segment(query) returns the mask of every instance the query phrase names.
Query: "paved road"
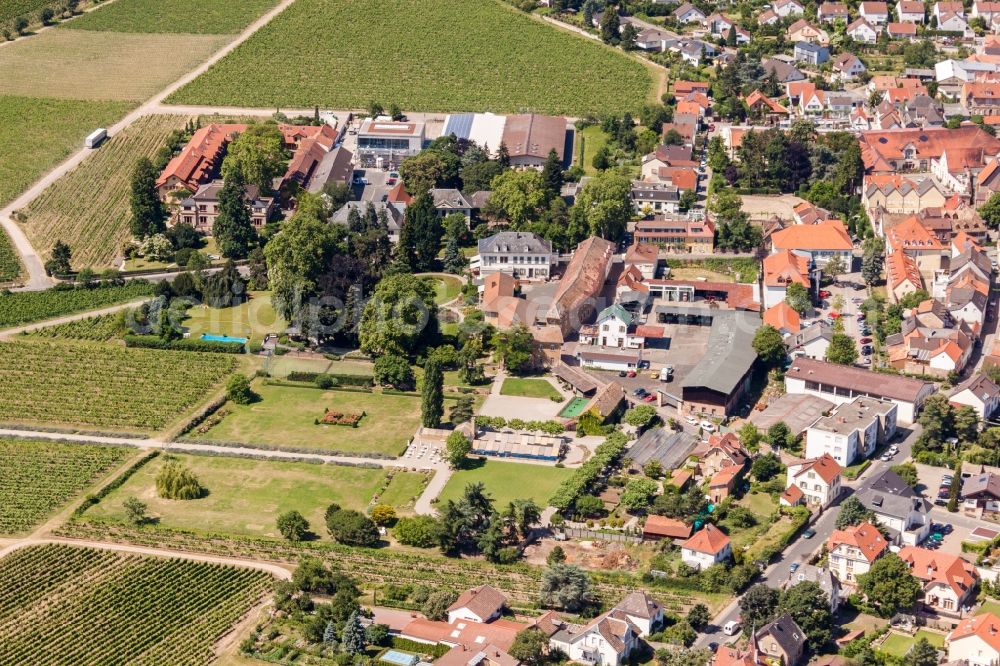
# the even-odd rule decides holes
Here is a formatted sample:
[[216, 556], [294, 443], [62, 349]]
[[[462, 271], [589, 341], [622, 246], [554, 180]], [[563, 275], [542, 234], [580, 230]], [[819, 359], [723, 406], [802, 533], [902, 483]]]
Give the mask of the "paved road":
[[[794, 562], [806, 562], [824, 544], [834, 529], [839, 508], [831, 507], [820, 516], [812, 526], [817, 533], [812, 539], [798, 538], [772, 563], [765, 570], [757, 581], [778, 589], [788, 580], [789, 572], [788, 567]], [[869, 486], [884, 471], [893, 465], [898, 464], [909, 457], [914, 443], [922, 430], [919, 426], [913, 426], [903, 441], [898, 443], [900, 453], [890, 462], [885, 462], [875, 459], [859, 480], [845, 484], [846, 492], [842, 493], [836, 504], [838, 505], [857, 489]], [[720, 612], [696, 641], [695, 647], [706, 647], [713, 642], [721, 644], [735, 640], [723, 633], [722, 628], [727, 622], [736, 620], [739, 615], [738, 598]]]
[[[9, 235], [29, 275], [27, 282], [19, 289], [36, 291], [46, 289], [52, 285], [52, 280], [45, 273], [42, 259], [13, 218], [13, 212], [27, 206], [54, 182], [79, 165], [93, 151], [82, 149], [47, 173], [7, 206], [0, 211], [0, 223]], [[214, 64], [227, 55], [294, 2], [294, 0], [282, 0], [279, 4], [256, 20], [231, 42], [212, 55], [205, 61], [128, 114], [108, 129], [108, 135], [112, 136], [123, 130], [140, 118], [158, 108], [167, 97], [206, 71]]]

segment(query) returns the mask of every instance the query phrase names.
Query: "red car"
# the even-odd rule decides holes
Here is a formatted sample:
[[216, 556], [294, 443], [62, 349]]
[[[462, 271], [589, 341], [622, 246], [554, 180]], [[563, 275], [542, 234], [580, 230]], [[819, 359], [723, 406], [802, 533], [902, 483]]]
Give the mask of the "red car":
[[654, 394], [650, 393], [643, 397], [644, 402], [652, 402], [656, 400], [656, 396]]
[[831, 292], [827, 290], [820, 290], [818, 293], [820, 298], [825, 299], [830, 297], [831, 296]]
[[637, 375], [636, 371], [628, 371], [626, 375], [628, 377], [633, 378], [637, 376]]
[[860, 339], [860, 343], [863, 344], [869, 344], [873, 341], [871, 337], [864, 337]]

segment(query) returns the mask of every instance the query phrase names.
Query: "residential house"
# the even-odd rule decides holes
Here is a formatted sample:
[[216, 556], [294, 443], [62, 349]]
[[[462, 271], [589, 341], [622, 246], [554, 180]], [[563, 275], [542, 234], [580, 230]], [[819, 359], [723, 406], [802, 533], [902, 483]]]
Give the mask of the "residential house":
[[499, 618], [506, 603], [506, 598], [501, 592], [489, 585], [482, 585], [463, 592], [458, 598], [447, 610], [449, 624], [454, 624], [461, 621], [467, 622], [486, 623]]
[[645, 338], [637, 335], [634, 316], [621, 305], [616, 303], [605, 308], [599, 313], [595, 324], [591, 326], [583, 326], [580, 331], [580, 344], [623, 349], [642, 349]]
[[[828, 45], [830, 41], [829, 34], [824, 30], [813, 25], [804, 19], [799, 19], [790, 25], [785, 34], [788, 41], [793, 43], [801, 41], [823, 45]], [[771, 59], [774, 63], [783, 61]], [[779, 78], [779, 82], [786, 82]]]
[[789, 614], [784, 614], [766, 624], [755, 632], [755, 639], [759, 650], [764, 658], [765, 663], [783, 666], [794, 666], [800, 662], [805, 651], [806, 641], [806, 635]]
[[830, 56], [829, 50], [827, 47], [807, 42], [797, 42], [794, 47], [794, 53], [793, 57], [796, 62], [804, 62], [810, 65], [817, 66], [824, 63], [829, 60]]
[[952, 328], [930, 328], [919, 326], [913, 319], [906, 319], [903, 323], [902, 332], [886, 338], [885, 344], [890, 366], [904, 372], [912, 374], [923, 374], [943, 378], [954, 372], [961, 372], [968, 362], [974, 347], [974, 337], [968, 326], [962, 323]]
[[794, 359], [785, 376], [786, 393], [807, 394], [826, 399], [837, 404], [844, 404], [852, 401], [860, 395], [893, 402], [897, 406], [896, 423], [912, 424], [927, 397], [934, 394], [934, 384], [909, 377], [879, 373], [851, 366], [845, 366], [812, 359], [799, 357]]
[[745, 469], [750, 461], [750, 455], [733, 433], [726, 433], [722, 435], [714, 434], [710, 436], [708, 442], [697, 448], [692, 454], [698, 458], [698, 470], [703, 478], [710, 478], [722, 470], [732, 468]]
[[985, 0], [974, 0], [971, 15], [973, 18], [980, 17], [985, 21], [987, 28], [993, 28], [996, 21], [1000, 19], [1000, 2]]
[[844, 52], [839, 55], [834, 61], [832, 67], [842, 81], [853, 81], [863, 74], [867, 69], [862, 61], [856, 56], [850, 53]]
[[1000, 406], [1000, 388], [986, 374], [976, 374], [956, 386], [948, 393], [949, 403], [957, 407], [967, 406], [972, 408], [981, 420], [991, 420]]
[[637, 242], [653, 245], [674, 252], [683, 252], [705, 254], [712, 253], [714, 246], [714, 225], [706, 218], [699, 220], [692, 220], [685, 217], [666, 215], [655, 215], [652, 219], [640, 220], [635, 223], [634, 236]]
[[931, 523], [930, 509], [932, 505], [893, 471], [886, 468], [873, 482], [857, 489], [855, 495], [865, 507], [874, 513], [876, 520], [890, 535], [890, 541], [899, 546], [920, 544], [929, 534]]
[[960, 93], [963, 84], [974, 81], [983, 76], [989, 76], [998, 71], [998, 65], [992, 62], [969, 59], [962, 60], [946, 59], [935, 64], [935, 79], [938, 84], [939, 91], [956, 98]]
[[923, 24], [925, 20], [925, 10], [924, 3], [918, 0], [899, 0], [896, 7], [897, 20], [902, 23]]
[[467, 224], [471, 224], [472, 210], [472, 205], [460, 191], [456, 189], [438, 188], [433, 188], [430, 192], [433, 199], [435, 209], [439, 217], [444, 217], [450, 214], [462, 214], [466, 219]]
[[804, 74], [792, 65], [782, 61], [774, 59], [766, 59], [761, 62], [765, 75], [769, 75], [773, 72], [778, 82], [782, 84], [787, 84], [791, 82], [804, 80], [806, 78]]
[[[901, 214], [916, 215], [927, 208], [943, 206], [947, 199], [946, 195], [932, 178], [923, 178], [893, 173], [880, 173], [865, 176], [863, 181], [862, 202], [871, 217], [875, 217], [879, 209], [892, 214]], [[886, 230], [882, 229], [884, 235]]]
[[859, 14], [872, 25], [883, 25], [887, 23], [889, 19], [889, 9], [886, 2], [878, 1], [866, 1], [859, 4]]
[[649, 27], [641, 29], [636, 35], [635, 44], [637, 48], [645, 51], [662, 52], [666, 50], [668, 44], [673, 38], [672, 34], [658, 28]]
[[[900, 39], [915, 40], [917, 36], [917, 29], [915, 23], [903, 22], [891, 22], [886, 25], [886, 33], [890, 39]], [[915, 3], [922, 7], [924, 3]], [[885, 126], [881, 129], [887, 129]]]
[[638, 270], [642, 280], [646, 280], [653, 279], [656, 275], [658, 263], [658, 247], [654, 244], [649, 244], [637, 239], [627, 250], [624, 257], [624, 263], [627, 268], [634, 268]]
[[916, 216], [911, 216], [887, 230], [885, 236], [886, 240], [887, 254], [898, 252], [903, 252], [915, 260], [922, 273], [926, 276], [932, 276], [937, 271], [941, 269], [942, 259], [949, 255], [949, 248], [943, 244], [920, 222]]
[[788, 286], [794, 283], [802, 285], [808, 291], [811, 286], [810, 258], [789, 249], [785, 249], [768, 256], [763, 260], [764, 307], [769, 309], [784, 301]]
[[160, 199], [166, 201], [174, 192], [181, 191], [189, 195], [197, 191], [201, 185], [208, 183], [218, 176], [228, 144], [235, 136], [246, 129], [245, 124], [211, 124], [196, 130], [188, 142], [177, 155], [170, 160], [157, 179], [156, 186]]
[[[223, 188], [223, 180], [215, 180], [199, 186], [196, 192], [182, 200], [174, 217], [174, 223], [184, 223], [192, 225], [199, 233], [211, 235], [214, 224], [220, 212], [220, 194]], [[244, 189], [244, 199], [249, 209], [251, 222], [255, 229], [260, 230], [276, 212], [276, 204], [274, 198], [260, 196], [256, 185], [247, 185]]]
[[552, 271], [558, 262], [558, 252], [553, 249], [551, 242], [531, 232], [503, 231], [479, 240], [477, 244], [478, 253], [472, 260], [473, 268], [478, 270], [480, 276], [486, 276], [499, 271], [524, 280], [548, 280], [552, 275]]
[[806, 456], [813, 459], [828, 455], [841, 466], [846, 467], [861, 459], [869, 457], [879, 445], [891, 439], [896, 433], [897, 408], [894, 403], [865, 396], [859, 396], [850, 402], [841, 405], [828, 415], [820, 418], [806, 430]]
[[403, 222], [403, 214], [397, 206], [385, 201], [376, 202], [348, 201], [329, 218], [331, 223], [350, 227], [352, 214], [354, 212], [363, 217], [367, 214], [367, 210], [369, 206], [373, 207], [376, 215], [376, 219], [385, 218], [391, 243], [398, 243], [399, 235]]
[[982, 471], [967, 477], [964, 473], [961, 491], [962, 507], [964, 512], [979, 517], [988, 516], [994, 519], [1000, 511], [1000, 475], [993, 472]]
[[560, 280], [546, 316], [547, 324], [558, 328], [564, 339], [597, 312], [602, 289], [610, 271], [615, 245], [609, 241], [596, 237], [590, 237], [578, 245]]
[[832, 339], [833, 329], [831, 324], [824, 320], [819, 320], [803, 329], [799, 332], [788, 336], [785, 340], [786, 347], [790, 356], [794, 358], [808, 358], [820, 360], [824, 359]]
[[820, 4], [817, 9], [817, 17], [820, 22], [832, 23], [838, 19], [847, 22], [849, 19], [849, 10], [847, 4], [827, 1]]
[[630, 622], [638, 628], [641, 636], [649, 636], [664, 623], [664, 607], [647, 595], [644, 591], [637, 590], [629, 593], [615, 606], [614, 610], [625, 615]]
[[685, 96], [692, 92], [700, 92], [706, 94], [708, 94], [710, 87], [709, 83], [705, 81], [676, 80], [673, 85], [675, 95], [680, 96]]
[[808, 581], [817, 584], [826, 595], [829, 600], [831, 613], [836, 613], [841, 601], [841, 585], [839, 580], [826, 566], [822, 567], [810, 564], [801, 564], [795, 572], [789, 572], [787, 581], [782, 584], [783, 589], [787, 589], [799, 583]]
[[932, 14], [937, 21], [939, 26], [943, 19], [950, 14], [955, 14], [964, 16], [965, 12], [964, 4], [958, 0], [952, 1], [939, 1], [935, 3], [932, 10]]
[[963, 609], [972, 606], [975, 601], [975, 591], [980, 576], [975, 567], [958, 556], [915, 546], [906, 546], [899, 551], [898, 555], [910, 568], [911, 574], [921, 582], [923, 589], [922, 603], [925, 610], [945, 616], [960, 617]]
[[959, 100], [967, 115], [997, 115], [1000, 111], [1000, 81], [984, 81], [982, 82], [969, 82], [963, 84]]
[[961, 152], [980, 152], [986, 155], [1000, 154], [1000, 141], [975, 125], [969, 124], [953, 129], [938, 127], [872, 131], [862, 132], [859, 138], [865, 170], [872, 173], [918, 172], [931, 170], [931, 160], [939, 159], [946, 150]]
[[706, 17], [703, 22], [710, 34], [714, 37], [726, 37], [731, 29], [735, 24], [723, 15], [719, 13], [714, 13]]
[[787, 119], [790, 113], [788, 109], [777, 102], [764, 95], [759, 90], [755, 90], [749, 95], [744, 100], [749, 110], [749, 117], [759, 122], [766, 122], [769, 124], [775, 124], [782, 120]]
[[793, 213], [792, 217], [796, 224], [803, 225], [812, 225], [836, 218], [827, 210], [819, 207], [807, 201], [804, 201], [793, 207]]
[[473, 650], [463, 645], [454, 647], [443, 655], [435, 659], [435, 666], [520, 666], [521, 662], [496, 645], [490, 644]]
[[[829, 453], [825, 453], [820, 457], [789, 463], [787, 467], [786, 489], [794, 487], [798, 489], [798, 494], [802, 496], [800, 501], [808, 506], [826, 508], [838, 497], [841, 491], [841, 473], [843, 468]], [[794, 504], [799, 502], [788, 502]]]
[[667, 184], [642, 181], [632, 181], [631, 196], [634, 209], [637, 215], [649, 216], [655, 214], [677, 214], [680, 196], [677, 188]]
[[968, 28], [968, 23], [963, 15], [954, 13], [947, 13], [942, 16], [938, 23], [937, 29], [941, 31], [958, 32], [964, 33]]
[[1000, 619], [991, 612], [964, 618], [946, 637], [947, 662], [972, 666], [996, 666], [1000, 661]]
[[777, 0], [772, 4], [772, 8], [776, 15], [781, 18], [785, 18], [789, 16], [801, 16], [804, 12], [804, 6], [797, 0]]
[[684, 563], [696, 569], [704, 569], [723, 562], [732, 557], [731, 543], [730, 538], [712, 523], [706, 523], [704, 527], [687, 540], [681, 544], [681, 558]]
[[688, 167], [695, 168], [699, 166], [698, 161], [694, 160], [692, 154], [692, 149], [690, 145], [667, 145], [661, 144], [652, 152], [642, 157], [641, 174], [644, 181], [657, 182], [659, 170], [666, 167]]
[[794, 225], [776, 232], [771, 236], [772, 254], [786, 250], [809, 257], [813, 263], [821, 267], [834, 257], [840, 258], [845, 266], [851, 267], [853, 262], [853, 244], [844, 224], [840, 220], [830, 219], [811, 225]]
[[876, 42], [881, 29], [874, 27], [866, 18], [860, 17], [848, 26], [846, 32], [856, 42], [872, 44]]
[[579, 663], [606, 666], [620, 666], [628, 662], [629, 658], [640, 646], [640, 635], [638, 627], [621, 611], [613, 610], [596, 617], [586, 624], [582, 625], [571, 624], [559, 621], [549, 639], [549, 648], [561, 651], [571, 661]]
[[354, 167], [354, 155], [344, 147], [339, 146], [323, 154], [318, 164], [308, 180], [307, 191], [314, 194], [322, 193], [328, 185], [335, 183], [345, 187], [350, 187], [353, 179]]
[[766, 310], [763, 317], [764, 325], [772, 326], [784, 336], [790, 336], [797, 333], [801, 330], [801, 318], [798, 312], [796, 311], [784, 301], [780, 301]]
[[858, 525], [849, 527], [843, 530], [834, 530], [827, 542], [829, 566], [830, 571], [838, 578], [843, 586], [856, 586], [857, 577], [868, 572], [875, 561], [889, 551], [889, 544], [876, 527], [868, 522], [863, 522]]
[[887, 255], [885, 265], [889, 295], [893, 302], [898, 302], [907, 296], [923, 288], [923, 283], [920, 270], [915, 260], [904, 252], [895, 252]]
[[678, 540], [676, 539], [685, 540], [691, 537], [692, 527], [682, 521], [655, 515], [648, 515], [643, 526], [643, 539], [646, 541], [658, 541], [663, 539]]
[[673, 11], [673, 16], [677, 22], [681, 24], [696, 23], [704, 23], [706, 16], [702, 11], [689, 2], [684, 2]]

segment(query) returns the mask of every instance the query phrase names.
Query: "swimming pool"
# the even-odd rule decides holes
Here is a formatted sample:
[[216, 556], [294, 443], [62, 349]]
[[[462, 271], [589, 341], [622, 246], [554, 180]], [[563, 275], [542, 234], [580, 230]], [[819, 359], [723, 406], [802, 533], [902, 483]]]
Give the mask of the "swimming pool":
[[226, 335], [207, 334], [201, 334], [201, 340], [217, 342], [232, 343], [238, 343], [245, 344], [248, 338], [225, 336]]
[[589, 398], [575, 397], [559, 412], [558, 416], [565, 418], [574, 418], [580, 415], [583, 411], [585, 407], [589, 402]]
[[395, 650], [389, 650], [380, 657], [380, 660], [399, 666], [413, 666], [419, 662], [419, 658], [417, 655]]

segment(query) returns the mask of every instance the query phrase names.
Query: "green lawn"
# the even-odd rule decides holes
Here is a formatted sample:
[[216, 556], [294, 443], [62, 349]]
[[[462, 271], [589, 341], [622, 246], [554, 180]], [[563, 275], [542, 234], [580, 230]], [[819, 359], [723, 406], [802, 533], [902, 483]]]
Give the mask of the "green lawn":
[[275, 0], [171, 0], [118, 0], [112, 4], [74, 20], [67, 26], [75, 29], [138, 33], [171, 33], [228, 34], [237, 33], [268, 9], [276, 4]]
[[435, 281], [435, 289], [436, 291], [435, 302], [440, 305], [450, 302], [460, 295], [462, 286], [462, 281], [456, 277], [447, 277], [434, 275], [432, 279]]
[[422, 492], [430, 478], [429, 474], [396, 472], [385, 491], [378, 497], [378, 503], [388, 504], [396, 508], [398, 515], [412, 515], [415, 501]]
[[485, 484], [487, 493], [492, 497], [497, 508], [502, 509], [511, 501], [518, 499], [532, 499], [541, 506], [547, 506], [550, 498], [563, 480], [574, 473], [571, 469], [543, 465], [488, 460], [472, 462], [479, 467], [456, 471], [452, 476], [439, 496], [439, 503], [458, 499], [468, 484], [481, 482]]
[[562, 395], [547, 381], [543, 379], [531, 378], [506, 378], [503, 383], [501, 389], [501, 394], [504, 395], [548, 399], [562, 399]]
[[272, 376], [283, 378], [294, 372], [308, 372], [357, 375], [371, 375], [373, 371], [373, 363], [366, 361], [345, 360], [339, 361], [332, 361], [321, 356], [314, 358], [300, 358], [285, 355], [272, 357], [269, 367], [269, 371]]
[[[133, 495], [148, 505], [148, 515], [159, 519], [158, 525], [169, 528], [252, 536], [279, 537], [275, 524], [277, 516], [286, 511], [297, 510], [308, 520], [313, 531], [323, 538], [329, 538], [324, 523], [324, 511], [333, 502], [347, 508], [364, 511], [386, 477], [386, 470], [343, 466], [261, 460], [220, 456], [181, 455], [181, 459], [191, 469], [208, 492], [206, 496], [195, 500], [165, 500], [156, 495], [155, 478], [164, 463], [164, 455], [156, 458], [137, 472], [123, 485], [86, 512], [85, 517], [95, 520], [123, 521], [122, 501]], [[415, 488], [422, 475], [398, 471], [400, 491], [392, 494], [391, 501], [402, 506], [413, 500], [404, 493]], [[394, 479], [389, 489], [398, 482]]]
[[[392, 395], [340, 390], [324, 391], [318, 389], [267, 385], [257, 381], [253, 387], [262, 399], [250, 405], [227, 404], [229, 414], [216, 426], [200, 438], [284, 447], [328, 450], [349, 453], [378, 453], [393, 456], [400, 455], [420, 424], [421, 399], [418, 395]], [[347, 413], [366, 413], [357, 428], [335, 425], [316, 425], [314, 420], [323, 418], [325, 409]]]
[[191, 338], [196, 339], [205, 333], [244, 337], [260, 342], [266, 333], [282, 333], [287, 327], [287, 322], [276, 314], [272, 306], [269, 292], [250, 292], [250, 300], [238, 306], [230, 308], [211, 308], [206, 305], [197, 305], [188, 311], [189, 318], [185, 319], [182, 324], [190, 333]]
[[[82, 148], [84, 139], [95, 128], [105, 126], [121, 116], [132, 104], [124, 102], [62, 100], [0, 95], [0, 160], [0, 205], [7, 204], [39, 177], [73, 152]], [[35, 247], [40, 252], [47, 255], [49, 247]]]
[[976, 614], [988, 613], [992, 613], [996, 615], [1000, 615], [1000, 602], [993, 600], [985, 601], [978, 610]]
[[365, 109], [372, 100], [397, 104], [405, 111], [450, 111], [489, 110], [496, 112], [567, 114], [573, 116], [633, 113], [651, 97], [653, 76], [645, 66], [615, 49], [546, 24], [498, 0], [298, 0], [207, 72], [171, 96], [170, 103], [273, 107]]
[[600, 125], [592, 125], [580, 131], [578, 140], [581, 144], [582, 160], [580, 164], [584, 169], [586, 175], [595, 175], [598, 171], [593, 165], [593, 160], [598, 151], [607, 144], [609, 138], [608, 134], [604, 132]]
[[778, 507], [771, 498], [769, 494], [757, 492], [756, 494], [748, 493], [737, 503], [748, 508], [757, 516], [762, 519], [771, 516], [777, 511]]
[[942, 634], [919, 629], [913, 637], [908, 635], [895, 632], [891, 632], [888, 637], [879, 649], [879, 651], [897, 658], [903, 658], [912, 645], [920, 638], [926, 638], [934, 647], [941, 648], [944, 644], [944, 635]]

